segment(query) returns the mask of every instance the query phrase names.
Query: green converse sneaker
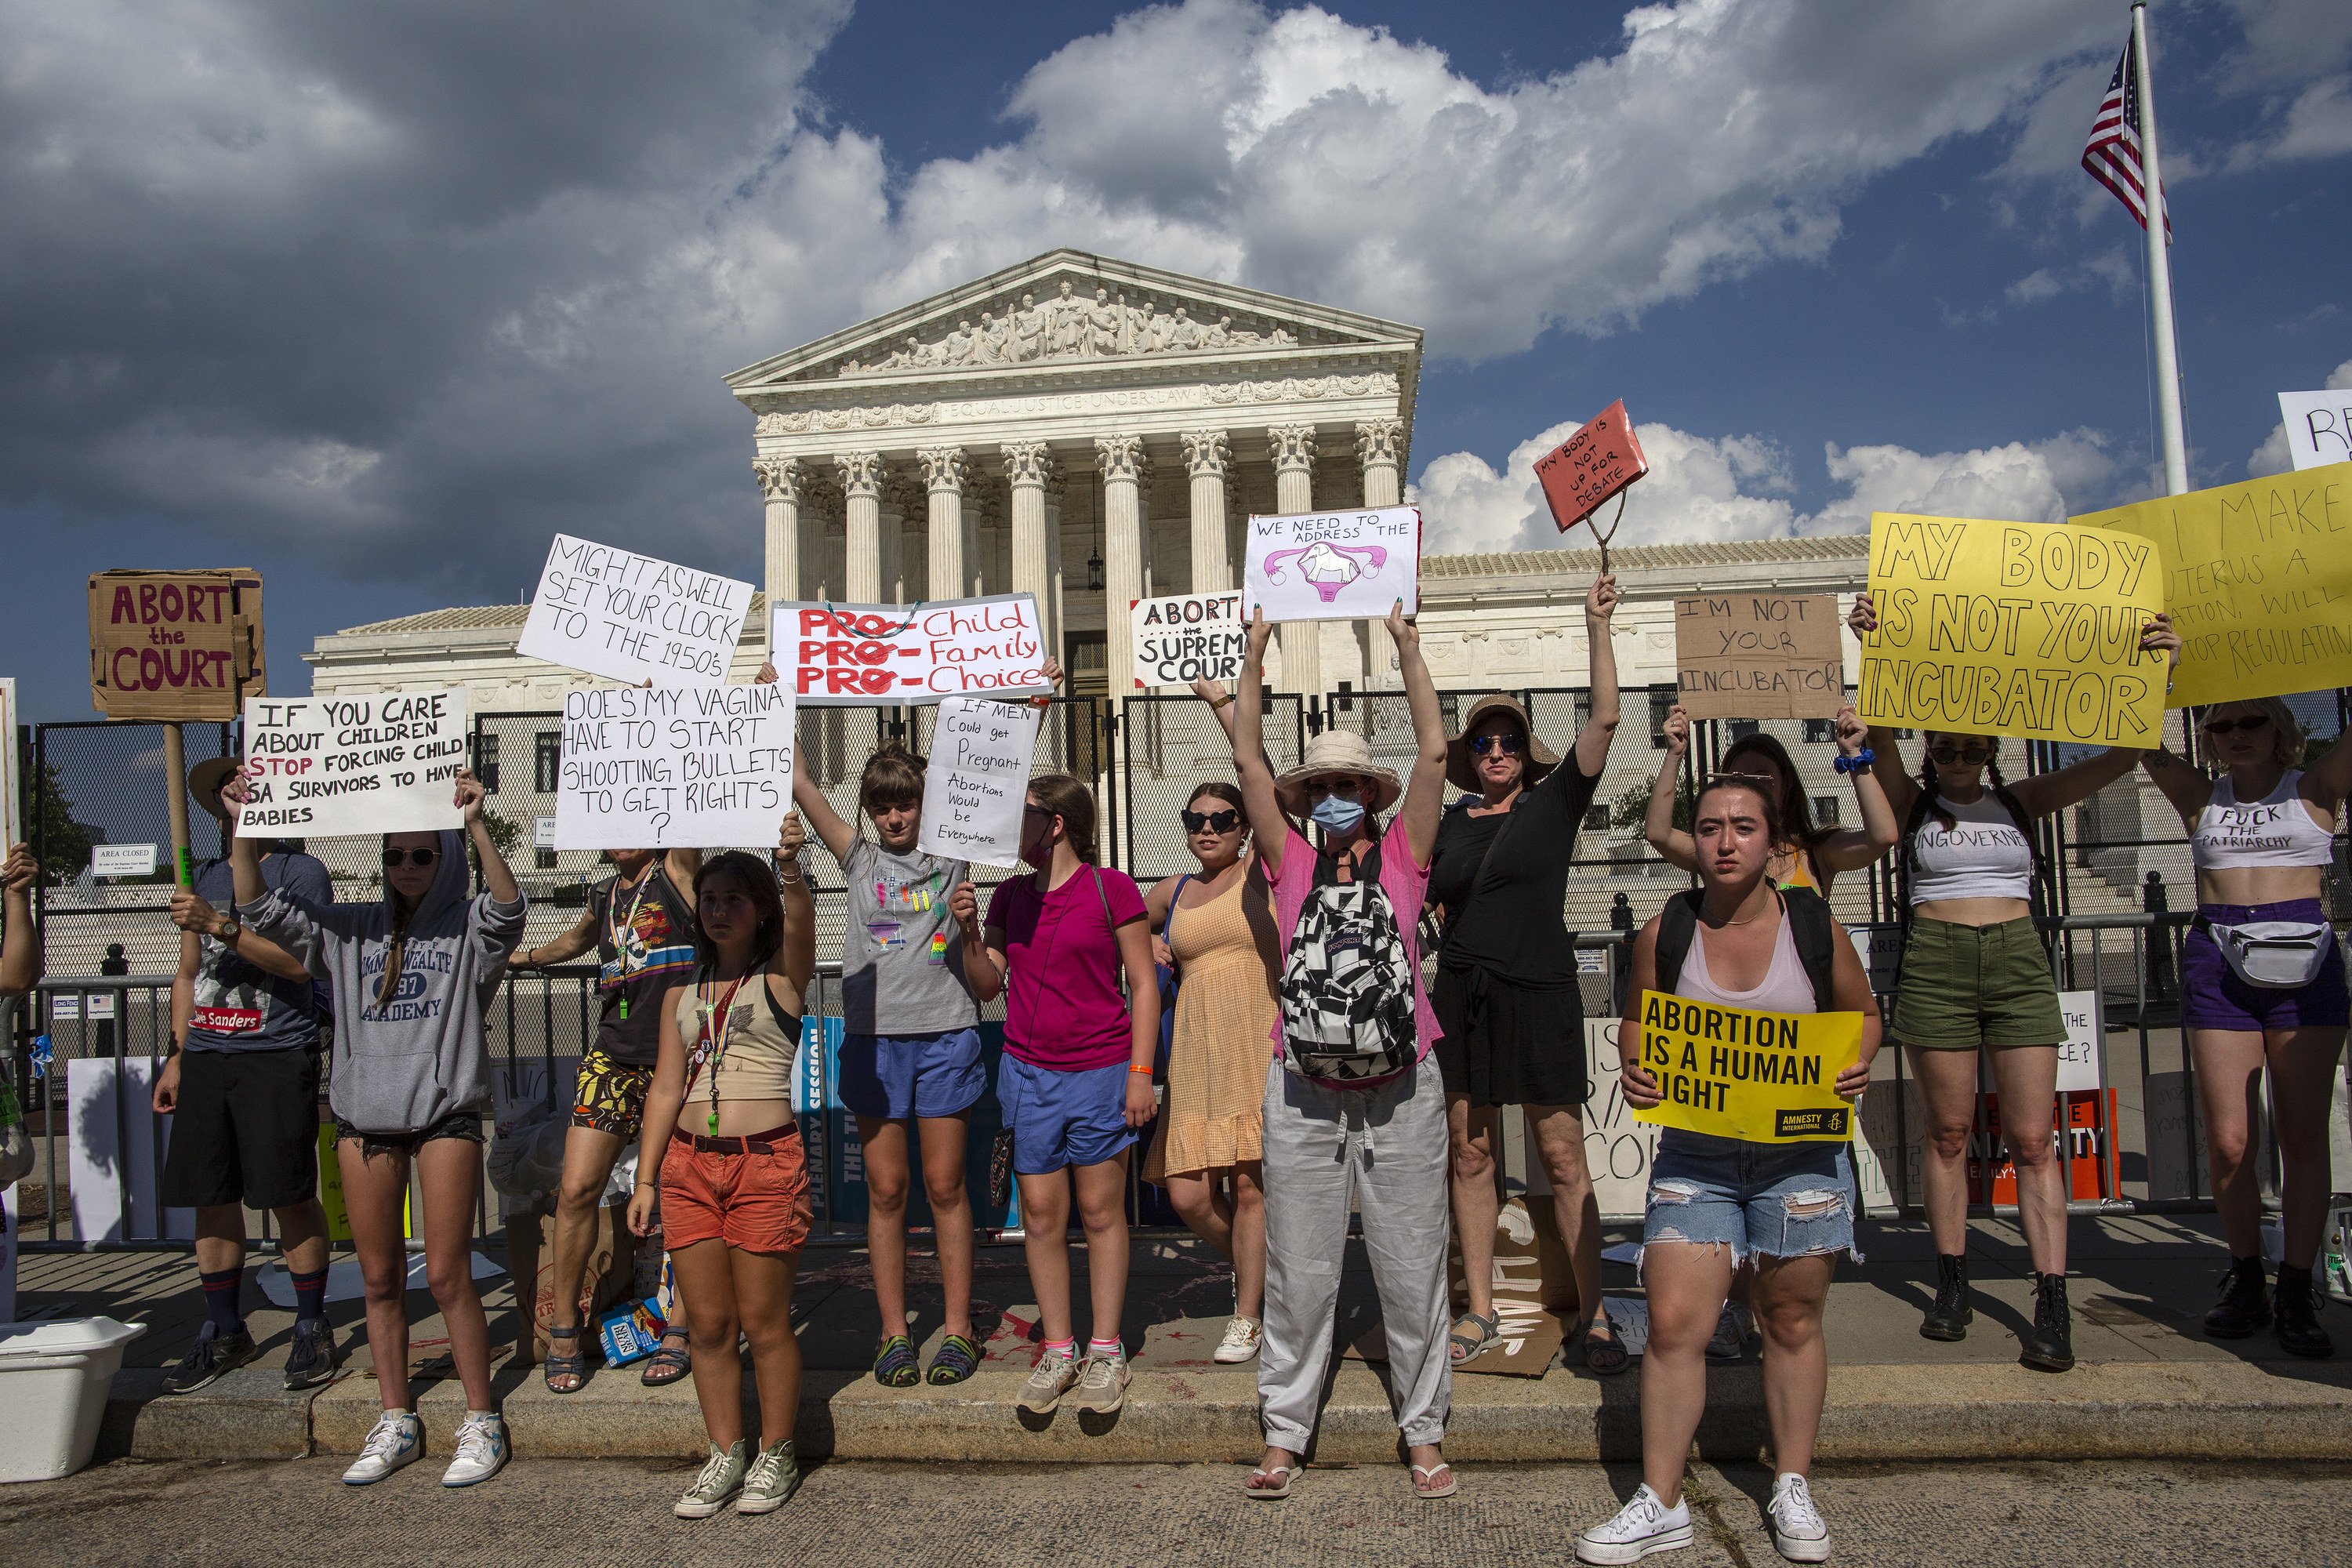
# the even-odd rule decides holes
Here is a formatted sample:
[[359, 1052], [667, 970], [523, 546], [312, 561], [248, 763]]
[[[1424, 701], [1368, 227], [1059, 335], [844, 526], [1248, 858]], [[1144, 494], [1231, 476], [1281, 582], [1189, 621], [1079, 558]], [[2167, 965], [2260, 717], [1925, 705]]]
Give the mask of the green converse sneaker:
[[746, 1443], [741, 1439], [722, 1451], [715, 1443], [710, 1445], [709, 1458], [697, 1479], [673, 1507], [675, 1516], [684, 1519], [701, 1519], [714, 1516], [742, 1489], [746, 1468]]
[[748, 1468], [735, 1510], [741, 1514], [764, 1514], [782, 1507], [796, 1489], [800, 1477], [795, 1458], [793, 1440], [787, 1438], [762, 1451]]

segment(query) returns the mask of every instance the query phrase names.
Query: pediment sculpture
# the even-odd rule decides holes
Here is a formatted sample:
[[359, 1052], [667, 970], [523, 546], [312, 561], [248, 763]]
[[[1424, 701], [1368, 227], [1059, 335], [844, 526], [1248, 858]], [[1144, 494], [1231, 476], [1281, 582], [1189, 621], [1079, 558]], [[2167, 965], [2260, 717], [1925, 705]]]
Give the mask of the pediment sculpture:
[[959, 319], [953, 330], [927, 343], [912, 334], [884, 359], [869, 363], [848, 360], [837, 371], [844, 377], [913, 370], [1009, 365], [1045, 361], [1296, 346], [1299, 339], [1276, 323], [1265, 331], [1234, 328], [1230, 313], [1212, 321], [1194, 320], [1183, 306], [1171, 310], [1147, 298], [1139, 304], [1098, 285], [1090, 300], [1076, 294], [1066, 280], [1041, 305], [1033, 292], [1022, 293], [1016, 309], [981, 311], [977, 325], [968, 318]]

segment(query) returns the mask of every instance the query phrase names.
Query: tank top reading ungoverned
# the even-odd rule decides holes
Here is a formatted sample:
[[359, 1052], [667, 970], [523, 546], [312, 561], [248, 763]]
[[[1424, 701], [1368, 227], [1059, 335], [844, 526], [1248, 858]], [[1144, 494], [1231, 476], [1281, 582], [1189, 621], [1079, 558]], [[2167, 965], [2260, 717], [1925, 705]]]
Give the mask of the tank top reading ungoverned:
[[2032, 848], [2006, 807], [1989, 790], [1969, 805], [1958, 805], [1939, 795], [1936, 804], [1950, 814], [1956, 826], [1948, 831], [1930, 809], [1918, 828], [1912, 852], [1912, 900], [1916, 903], [1966, 898], [2030, 899], [2032, 865]]
[[2328, 866], [2333, 858], [2333, 835], [2316, 822], [2298, 793], [2301, 770], [2287, 770], [2276, 786], [2258, 803], [2239, 804], [2231, 777], [2225, 773], [2215, 782], [2210, 801], [2199, 818], [2191, 839], [2193, 866], [2199, 871], [2242, 868]]
[[[682, 994], [677, 1009], [677, 1030], [690, 1065], [701, 1056], [700, 1072], [689, 1073], [688, 1102], [792, 1099], [794, 1064], [802, 1033], [800, 1019], [782, 1012], [767, 985], [765, 974], [754, 974], [739, 985], [706, 980]], [[708, 1029], [711, 1048], [700, 1050]], [[722, 1003], [728, 1007], [722, 1019], [718, 1011]]]

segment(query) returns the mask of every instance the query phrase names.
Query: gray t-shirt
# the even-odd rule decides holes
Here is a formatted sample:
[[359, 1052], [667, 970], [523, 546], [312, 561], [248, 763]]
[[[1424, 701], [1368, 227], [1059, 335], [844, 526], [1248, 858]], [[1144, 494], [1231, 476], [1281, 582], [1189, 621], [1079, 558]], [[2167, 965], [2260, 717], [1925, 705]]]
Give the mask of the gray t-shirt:
[[[199, 936], [200, 958], [192, 990], [193, 1009], [184, 1045], [187, 1050], [236, 1053], [309, 1047], [318, 1044], [319, 1007], [311, 978], [286, 979], [251, 964], [213, 936]], [[334, 902], [331, 882], [321, 862], [307, 854], [269, 853], [259, 862], [263, 884], [271, 890], [282, 889], [320, 907]], [[193, 891], [220, 911], [235, 909], [233, 873], [226, 859], [206, 860], [195, 872]]]
[[961, 968], [961, 938], [949, 908], [950, 894], [968, 875], [968, 864], [923, 853], [892, 854], [861, 835], [842, 862], [848, 887], [849, 914], [843, 964], [845, 1030], [848, 1034], [899, 1037], [947, 1033], [977, 1024], [978, 1009], [964, 983]]

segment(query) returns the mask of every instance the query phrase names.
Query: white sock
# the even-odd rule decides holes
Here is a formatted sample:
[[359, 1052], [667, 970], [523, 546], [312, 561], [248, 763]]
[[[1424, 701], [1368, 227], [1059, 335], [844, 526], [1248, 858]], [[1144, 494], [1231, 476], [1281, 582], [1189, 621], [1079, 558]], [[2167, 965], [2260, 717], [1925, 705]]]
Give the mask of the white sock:
[[1124, 1357], [1123, 1342], [1118, 1339], [1106, 1340], [1100, 1339], [1090, 1339], [1088, 1346], [1089, 1354], [1120, 1359]]

